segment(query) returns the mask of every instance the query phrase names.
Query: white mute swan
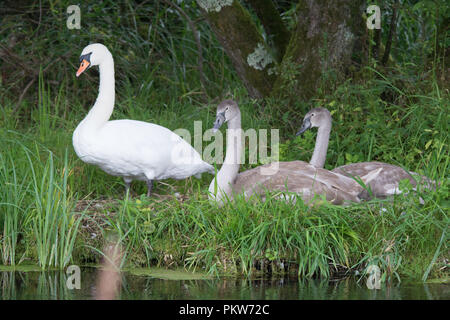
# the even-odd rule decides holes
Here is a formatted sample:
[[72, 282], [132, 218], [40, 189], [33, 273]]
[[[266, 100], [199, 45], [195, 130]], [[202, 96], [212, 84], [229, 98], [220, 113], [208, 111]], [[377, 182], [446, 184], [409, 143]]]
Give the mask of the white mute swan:
[[[255, 193], [264, 199], [267, 190], [272, 191], [290, 192], [299, 194], [305, 202], [311, 201], [315, 195], [322, 195], [333, 204], [342, 204], [349, 201], [359, 202], [358, 195], [365, 189], [353, 179], [340, 174], [319, 168], [302, 161], [282, 162], [276, 162], [257, 167], [238, 174], [242, 150], [242, 140], [241, 117], [240, 111], [236, 102], [232, 100], [226, 100], [217, 105], [217, 115], [214, 125], [216, 131], [223, 123], [228, 122], [226, 155], [223, 165], [209, 186], [209, 199], [223, 205], [227, 198], [232, 200], [235, 195], [243, 193], [246, 199]], [[378, 169], [361, 178], [364, 183], [368, 183], [378, 175], [382, 169]]]
[[197, 151], [178, 135], [166, 128], [155, 124], [132, 120], [109, 120], [114, 108], [115, 94], [114, 62], [111, 53], [104, 45], [96, 43], [86, 46], [83, 50], [80, 57], [80, 66], [76, 74], [77, 77], [91, 66], [99, 65], [100, 78], [99, 93], [96, 101], [86, 117], [82, 120], [73, 133], [73, 146], [78, 157], [84, 162], [98, 166], [108, 174], [123, 177], [128, 192], [132, 180], [139, 180], [146, 181], [148, 186], [147, 196], [150, 196], [154, 180], [160, 180], [169, 178], [184, 179], [193, 175], [199, 176], [203, 172], [209, 172], [214, 174], [214, 167], [203, 161]]
[[[399, 183], [401, 180], [408, 179], [413, 187], [416, 187], [416, 179], [422, 182], [425, 188], [430, 189], [433, 183], [429, 178], [420, 175], [414, 172], [407, 171], [398, 166], [381, 162], [372, 161], [368, 162], [362, 162], [345, 165], [333, 169], [332, 172], [338, 173], [349, 176], [359, 176], [364, 175], [376, 169], [382, 168], [382, 172], [374, 179], [369, 184], [374, 196], [378, 198], [384, 198], [394, 194], [399, 193]], [[331, 128], [332, 124], [332, 120], [330, 112], [325, 108], [314, 108], [305, 115], [301, 128], [297, 133], [298, 136], [312, 127], [318, 127], [318, 133], [316, 138], [316, 142], [313, 155], [309, 163], [321, 169], [325, 163]], [[365, 190], [360, 196], [360, 198], [369, 199], [369, 194]]]

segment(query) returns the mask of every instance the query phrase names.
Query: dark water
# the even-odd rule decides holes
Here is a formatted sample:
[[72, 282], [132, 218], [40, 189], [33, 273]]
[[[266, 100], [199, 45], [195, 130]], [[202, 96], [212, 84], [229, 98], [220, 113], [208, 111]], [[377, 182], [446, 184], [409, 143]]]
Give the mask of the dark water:
[[[293, 299], [323, 300], [380, 299], [419, 299], [423, 300], [450, 299], [450, 284], [410, 284], [404, 283], [388, 286], [384, 285], [378, 290], [369, 290], [363, 281], [358, 282], [354, 279], [349, 278], [336, 281], [321, 281], [317, 280], [301, 281], [295, 279], [259, 280], [235, 279], [193, 280], [166, 280], [145, 276], [135, 276], [124, 273], [120, 295], [120, 299], [203, 299], [268, 299], [272, 300]], [[68, 289], [66, 284], [68, 275], [64, 272], [0, 272], [0, 299], [93, 299], [95, 293], [96, 275], [96, 269], [82, 269], [81, 289]]]

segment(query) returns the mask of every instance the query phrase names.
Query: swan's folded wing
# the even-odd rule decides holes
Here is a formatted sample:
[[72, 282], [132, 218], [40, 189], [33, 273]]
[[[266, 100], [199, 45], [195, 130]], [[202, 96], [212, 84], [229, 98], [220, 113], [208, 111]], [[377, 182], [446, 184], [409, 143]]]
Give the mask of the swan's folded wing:
[[[239, 174], [234, 185], [233, 190], [236, 194], [244, 193], [247, 198], [255, 194], [263, 196], [269, 191], [293, 192], [300, 195], [305, 202], [310, 202], [315, 196], [323, 196], [329, 201], [336, 204], [340, 204], [347, 200], [358, 201], [356, 195], [343, 190], [343, 186], [339, 184], [339, 182], [327, 180], [320, 172], [315, 175], [311, 172], [304, 174], [298, 170], [300, 163], [279, 163], [279, 167], [270, 175], [261, 175], [261, 167], [254, 168], [246, 171]], [[271, 164], [261, 166], [266, 169], [270, 166], [274, 167], [277, 165]], [[338, 175], [328, 175], [333, 179], [338, 179]], [[339, 185], [340, 188], [337, 188], [333, 185]], [[315, 170], [317, 168], [311, 167]]]
[[350, 194], [356, 196], [365, 189], [355, 180], [345, 175], [327, 170], [322, 168], [318, 168], [308, 163], [301, 161], [292, 161], [290, 162], [280, 162], [280, 167], [290, 171], [293, 175], [306, 176], [315, 181], [323, 184], [330, 188], [336, 189], [342, 192]]
[[153, 173], [155, 179], [160, 179], [171, 178], [180, 179], [203, 172], [213, 170], [212, 166], [203, 161], [200, 155], [192, 146], [179, 136], [167, 128], [154, 124], [140, 121], [128, 120], [117, 120], [107, 122], [99, 133], [97, 143], [102, 148], [97, 148], [96, 153], [101, 154], [105, 162], [116, 161], [118, 169], [129, 170], [135, 171], [146, 170]]

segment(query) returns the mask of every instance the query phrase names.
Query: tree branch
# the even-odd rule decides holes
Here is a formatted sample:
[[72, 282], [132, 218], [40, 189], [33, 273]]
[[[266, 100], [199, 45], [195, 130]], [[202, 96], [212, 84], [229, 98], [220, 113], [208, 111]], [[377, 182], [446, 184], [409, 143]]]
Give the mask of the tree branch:
[[398, 5], [398, 0], [395, 0], [393, 7], [393, 11], [391, 21], [390, 28], [384, 54], [382, 59], [382, 63], [385, 67], [389, 59], [390, 52], [392, 44], [392, 40], [395, 34], [396, 30], [397, 13]]
[[375, 60], [378, 61], [379, 59], [380, 50], [381, 36], [381, 29], [375, 29], [373, 34], [374, 40], [374, 45], [372, 48], [372, 54]]
[[[39, 72], [38, 71], [34, 71], [32, 79], [27, 84], [19, 97], [18, 101], [12, 112], [13, 114], [18, 112], [19, 109], [23, 99], [26, 93], [33, 83], [37, 80], [39, 76]], [[62, 59], [71, 54], [71, 50], [70, 50], [58, 57], [52, 61], [49, 62], [46, 67], [42, 70], [42, 75], [59, 60]]]

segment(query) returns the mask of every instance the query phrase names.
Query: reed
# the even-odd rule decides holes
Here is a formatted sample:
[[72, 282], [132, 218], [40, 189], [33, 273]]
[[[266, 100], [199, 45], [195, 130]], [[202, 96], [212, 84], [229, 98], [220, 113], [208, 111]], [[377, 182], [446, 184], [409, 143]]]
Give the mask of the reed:
[[31, 216], [31, 226], [36, 243], [36, 247], [39, 265], [43, 268], [54, 267], [63, 268], [67, 266], [71, 259], [78, 228], [83, 216], [76, 217], [73, 211], [74, 200], [68, 189], [67, 181], [70, 169], [68, 163], [67, 150], [65, 154], [62, 171], [55, 169], [53, 155], [49, 150], [47, 160], [40, 169], [41, 175], [37, 175], [36, 168], [32, 161], [31, 157], [28, 157], [29, 163], [32, 173], [32, 188], [34, 203]]

